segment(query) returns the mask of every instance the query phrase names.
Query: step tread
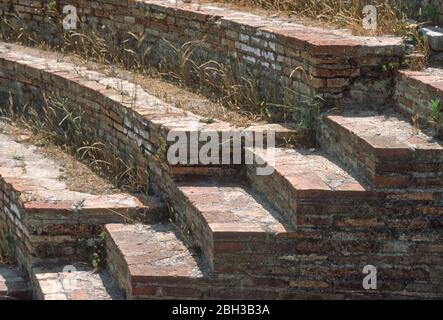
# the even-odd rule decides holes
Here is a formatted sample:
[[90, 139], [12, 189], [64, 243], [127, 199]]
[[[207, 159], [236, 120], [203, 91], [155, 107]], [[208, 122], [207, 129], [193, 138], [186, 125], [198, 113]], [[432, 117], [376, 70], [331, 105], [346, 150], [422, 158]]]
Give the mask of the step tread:
[[418, 83], [423, 83], [428, 86], [435, 88], [439, 91], [443, 90], [443, 69], [437, 68], [428, 68], [419, 71], [411, 70], [399, 70], [399, 75], [402, 80], [410, 80], [408, 79], [414, 80]]
[[32, 269], [32, 274], [34, 286], [34, 295], [37, 299], [46, 300], [121, 300], [123, 296], [106, 270], [97, 273], [91, 268], [84, 264], [77, 264], [70, 266], [64, 264], [56, 265], [52, 263], [46, 265], [42, 264]]
[[305, 191], [314, 190], [318, 191], [347, 192], [364, 192], [370, 190], [369, 186], [333, 161], [324, 153], [320, 150], [314, 149], [304, 149], [300, 148], [296, 149], [279, 148], [275, 148], [275, 161], [274, 165], [270, 159], [272, 152], [268, 152], [264, 150], [257, 149], [253, 152], [267, 163], [273, 166], [276, 172], [290, 183], [295, 190]]
[[228, 181], [222, 178], [218, 179], [214, 178], [210, 180], [197, 178], [177, 182], [178, 189], [184, 194], [203, 217], [213, 232], [256, 233], [270, 232], [275, 233], [284, 233], [293, 230], [290, 225], [280, 213], [273, 208], [256, 193], [241, 181], [237, 179], [232, 179]]
[[158, 280], [180, 281], [184, 279], [187, 281], [198, 279], [203, 279], [208, 272], [208, 268], [198, 253], [184, 243], [179, 233], [175, 227], [170, 224], [156, 224], [152, 225], [132, 224], [109, 224], [105, 226], [106, 231], [119, 251], [127, 265], [131, 278], [136, 281], [147, 280], [153, 281]]
[[143, 208], [152, 210], [161, 208], [162, 204], [157, 198], [121, 193], [96, 195], [69, 190], [64, 178], [64, 170], [61, 164], [39, 153], [35, 146], [18, 143], [0, 132], [0, 173], [1, 179], [8, 183], [17, 191], [21, 193], [21, 197], [24, 203], [24, 208], [30, 213], [47, 214], [50, 220], [53, 210], [70, 211], [81, 208], [84, 213], [92, 214], [109, 209], [110, 210], [126, 212], [128, 208], [137, 209]]
[[325, 117], [330, 121], [342, 127], [363, 140], [374, 149], [388, 149], [427, 150], [434, 150], [443, 153], [443, 145], [430, 135], [420, 130], [415, 130], [413, 126], [403, 117], [394, 113], [388, 113], [381, 115], [371, 111], [361, 112], [346, 113], [339, 115], [332, 115]]

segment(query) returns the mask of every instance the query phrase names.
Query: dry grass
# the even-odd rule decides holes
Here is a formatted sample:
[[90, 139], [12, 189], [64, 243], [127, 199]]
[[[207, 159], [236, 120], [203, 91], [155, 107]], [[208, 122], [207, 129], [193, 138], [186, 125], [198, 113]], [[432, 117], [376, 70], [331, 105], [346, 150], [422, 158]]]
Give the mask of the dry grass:
[[[63, 31], [54, 19], [54, 30], [58, 30], [56, 43], [39, 42], [39, 35], [17, 16], [12, 19], [3, 21], [0, 36], [4, 40], [36, 46], [43, 49], [55, 49], [63, 53], [73, 53], [83, 58], [86, 63], [91, 60], [105, 66], [114, 72], [118, 68], [126, 69], [140, 75], [154, 79], [162, 78], [179, 87], [190, 92], [204, 97], [210, 100], [210, 104], [196, 106], [189, 98], [187, 103], [171, 98], [166, 102], [173, 102], [177, 107], [192, 111], [204, 116], [210, 121], [217, 119], [230, 122], [235, 125], [242, 126], [263, 122], [294, 122], [293, 115], [289, 113], [290, 108], [277, 108], [273, 106], [283, 101], [262, 98], [257, 78], [250, 74], [240, 63], [227, 65], [211, 60], [207, 60], [200, 55], [204, 39], [187, 42], [178, 47], [164, 40], [160, 45], [168, 51], [160, 56], [154, 53], [146, 40], [146, 34], [122, 33], [110, 28], [103, 30], [92, 30], [86, 27], [75, 32], [68, 33]], [[163, 100], [162, 86], [157, 86], [157, 90], [147, 90], [156, 94]], [[238, 72], [242, 67], [244, 72]], [[118, 74], [109, 74], [114, 77]]]
[[[435, 8], [431, 5], [425, 6], [421, 5], [414, 0], [377, 0], [373, 1], [361, 0], [215, 0], [215, 1], [233, 6], [239, 8], [257, 9], [262, 8], [268, 12], [258, 11], [262, 14], [281, 14], [287, 17], [294, 17], [306, 23], [318, 26], [334, 26], [338, 28], [346, 28], [351, 30], [356, 34], [374, 34], [381, 35], [386, 34], [403, 35], [404, 21], [408, 18], [413, 18], [425, 21], [432, 22], [437, 16]], [[378, 28], [375, 32], [366, 30], [362, 28], [363, 8], [369, 4], [375, 4], [378, 15]], [[215, 2], [213, 1], [199, 1], [202, 2]]]
[[[169, 54], [158, 55], [152, 47], [145, 33], [120, 32], [109, 27], [93, 29], [83, 25], [75, 32], [64, 32], [56, 14], [54, 15], [52, 29], [55, 35], [53, 43], [42, 42], [40, 34], [17, 16], [2, 22], [0, 38], [10, 41], [33, 45], [48, 49], [56, 49], [63, 53], [73, 53], [83, 58], [85, 62], [93, 61], [106, 66], [111, 70], [118, 68], [129, 70], [139, 75], [153, 79], [162, 78], [184, 90], [208, 98], [210, 102], [206, 108], [205, 103], [195, 105], [192, 101], [196, 101], [195, 96], [185, 102], [175, 97], [178, 90], [173, 90], [171, 94], [164, 93], [173, 87], [160, 85], [152, 88], [151, 92], [181, 108], [203, 115], [210, 121], [218, 119], [242, 126], [257, 122], [304, 122], [297, 110], [306, 109], [306, 97], [296, 97], [288, 101], [282, 92], [263, 95], [256, 77], [241, 69], [241, 64], [224, 65], [218, 62], [206, 59], [199, 54], [204, 39], [188, 42], [178, 46], [167, 42], [155, 44], [168, 49]], [[354, 28], [358, 33], [361, 28], [362, 8], [367, 4], [367, 0], [251, 0], [231, 0], [226, 2], [239, 6], [260, 7], [302, 17], [308, 17], [320, 24], [334, 24], [341, 27]], [[409, 38], [419, 52], [425, 52], [426, 48], [418, 32], [418, 24], [404, 23], [405, 13], [398, 9], [400, 0], [376, 0], [378, 9], [380, 26], [378, 33], [394, 33]]]
[[84, 60], [75, 63], [91, 66], [91, 61], [96, 63], [94, 67], [105, 66], [101, 71], [105, 71], [109, 76], [120, 76], [123, 69], [132, 73], [131, 78], [146, 88], [151, 93], [180, 108], [194, 112], [205, 117], [210, 121], [216, 119], [229, 122], [239, 126], [246, 126], [262, 122], [269, 119], [263, 107], [267, 104], [259, 98], [255, 80], [251, 77], [234, 78], [233, 70], [236, 66], [227, 67], [214, 61], [202, 60], [194, 54], [201, 46], [202, 40], [188, 42], [176, 47], [165, 40], [159, 45], [168, 48], [169, 53], [160, 56], [152, 51], [151, 47], [146, 40], [147, 34], [122, 33], [110, 28], [103, 30], [92, 30], [85, 25], [75, 32], [64, 32], [54, 18], [53, 29], [57, 31], [57, 41], [53, 43], [41, 41], [39, 35], [31, 28], [18, 15], [2, 21], [0, 27], [0, 39], [11, 42], [17, 42], [47, 50], [55, 49], [64, 54], [76, 55]]
[[74, 156], [65, 152], [62, 147], [54, 144], [48, 138], [48, 134], [43, 132], [34, 132], [29, 129], [29, 125], [23, 126], [23, 122], [13, 123], [11, 119], [0, 118], [0, 133], [4, 133], [17, 142], [23, 144], [36, 146], [38, 152], [42, 154], [46, 157], [55, 161], [63, 170], [60, 174], [60, 178], [65, 182], [68, 189], [72, 191], [99, 195], [114, 194], [120, 192], [115, 186], [106, 179], [97, 175], [84, 163], [79, 162]]
[[[98, 136], [95, 130], [84, 124], [84, 113], [81, 107], [70, 103], [66, 98], [52, 97], [45, 97], [44, 106], [27, 105], [19, 107], [10, 104], [4, 108], [0, 108], [0, 115], [13, 121], [16, 125], [34, 133], [36, 142], [40, 141], [44, 145], [60, 146], [61, 150], [69, 154], [87, 166], [87, 168], [74, 165], [66, 167], [71, 178], [67, 182], [74, 189], [85, 187], [94, 193], [100, 190], [104, 193], [112, 193], [117, 189], [132, 193], [148, 193], [149, 183], [149, 174], [146, 168], [140, 167], [132, 154], [122, 155], [118, 147], [111, 141], [105, 137]], [[51, 147], [43, 151], [59, 158], [59, 162], [68, 160], [68, 156], [61, 156], [55, 148]], [[98, 176], [86, 178], [82, 181], [81, 177], [73, 177], [79, 174], [75, 169], [81, 169], [86, 176], [92, 170]], [[96, 186], [88, 186], [87, 183], [97, 184], [107, 180], [113, 183], [106, 183], [97, 189]]]
[[270, 121], [274, 120], [275, 114], [266, 113], [267, 107], [270, 103], [266, 101], [261, 97], [257, 78], [250, 74], [246, 68], [240, 63], [233, 63], [229, 66], [213, 60], [207, 60], [200, 55], [200, 50], [204, 43], [204, 39], [200, 40], [187, 42], [179, 46], [175, 46], [167, 41], [167, 45], [170, 47], [169, 54], [165, 56], [159, 66], [160, 74], [165, 78], [187, 88], [204, 95], [213, 101], [217, 101], [227, 110], [256, 121], [260, 119]]

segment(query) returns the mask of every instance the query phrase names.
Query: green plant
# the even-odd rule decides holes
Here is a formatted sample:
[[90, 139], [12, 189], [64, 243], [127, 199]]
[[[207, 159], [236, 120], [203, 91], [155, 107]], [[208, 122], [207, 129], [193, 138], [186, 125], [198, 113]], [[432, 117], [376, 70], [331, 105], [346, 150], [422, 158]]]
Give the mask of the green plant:
[[91, 264], [96, 272], [100, 271], [105, 266], [106, 260], [105, 231], [101, 231], [96, 239], [91, 239], [81, 238], [77, 240], [76, 247], [81, 257]]
[[132, 154], [124, 154], [115, 143], [109, 137], [102, 135], [89, 123], [85, 123], [84, 109], [80, 106], [63, 97], [56, 97], [43, 95], [43, 105], [25, 105], [22, 109], [14, 108], [0, 109], [0, 114], [10, 118], [20, 125], [24, 126], [42, 137], [49, 142], [60, 146], [66, 151], [74, 155], [100, 175], [111, 179], [116, 187], [131, 192], [139, 192], [148, 193], [149, 175], [147, 169], [137, 162], [136, 156]]
[[93, 268], [97, 271], [101, 270], [105, 265], [106, 263], [106, 251], [105, 236], [105, 232], [101, 232], [98, 237], [98, 239], [95, 243], [94, 250], [92, 254], [92, 261], [91, 261]]
[[415, 51], [422, 53], [426, 55], [428, 54], [429, 46], [425, 38], [420, 30], [424, 23], [420, 22], [406, 20], [399, 25], [396, 31], [397, 35], [403, 38], [406, 43], [413, 46]]
[[1, 238], [0, 239], [0, 263], [8, 264], [11, 263], [14, 255], [14, 240], [11, 234], [7, 233]]
[[51, 12], [56, 12], [57, 10], [57, 4], [56, 0], [50, 0], [47, 5], [48, 10]]
[[154, 16], [154, 18], [155, 20], [160, 21], [165, 21], [163, 20], [167, 19], [167, 15], [163, 13], [160, 13]]
[[441, 100], [438, 98], [434, 99], [429, 102], [430, 113], [432, 121], [437, 124], [440, 123], [442, 116], [442, 107]]
[[430, 22], [428, 23], [436, 22], [439, 14], [436, 6], [432, 3], [424, 3], [424, 1], [408, 0], [403, 0], [402, 7], [402, 11], [410, 17], [416, 20]]
[[399, 67], [399, 63], [395, 62], [389, 62], [382, 65], [382, 70], [385, 72], [395, 72]]
[[274, 113], [283, 112], [284, 114], [285, 121], [297, 123], [298, 127], [306, 129], [315, 129], [319, 119], [324, 101], [324, 99], [318, 96], [313, 97], [300, 94], [290, 88], [285, 87], [285, 100], [284, 104], [269, 104], [268, 108], [275, 110]]
[[212, 124], [216, 121], [214, 119], [210, 118], [203, 118], [205, 119], [200, 119], [200, 122], [207, 124]]

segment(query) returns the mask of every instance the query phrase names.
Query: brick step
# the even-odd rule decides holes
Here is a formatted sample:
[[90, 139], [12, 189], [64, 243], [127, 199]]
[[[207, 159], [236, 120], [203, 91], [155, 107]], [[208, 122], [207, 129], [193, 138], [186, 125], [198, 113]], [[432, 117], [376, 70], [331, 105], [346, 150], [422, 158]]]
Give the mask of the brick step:
[[228, 179], [218, 178], [207, 179], [200, 177], [191, 177], [187, 176], [176, 180], [177, 189], [175, 198], [169, 200], [173, 203], [180, 223], [187, 229], [202, 250], [204, 257], [208, 260], [212, 270], [218, 273], [267, 273], [271, 271], [270, 264], [278, 270], [279, 264], [277, 257], [292, 251], [286, 242], [291, 236], [295, 235], [290, 223], [276, 210], [259, 195], [246, 185], [242, 179]]
[[27, 279], [25, 277], [22, 272], [17, 269], [10, 266], [4, 266], [0, 265], [0, 300], [5, 300], [26, 299], [30, 298], [30, 290]]
[[85, 263], [77, 263], [71, 266], [68, 262], [60, 263], [46, 262], [33, 267], [31, 274], [33, 288], [33, 298], [39, 300], [122, 300], [122, 293], [115, 284], [107, 271], [96, 272]]
[[15, 251], [18, 262], [29, 270], [33, 259], [66, 256], [78, 256], [79, 241], [88, 240], [97, 236], [102, 226], [107, 223], [137, 220], [148, 221], [157, 221], [162, 218], [164, 211], [164, 206], [157, 198], [140, 195], [133, 195], [122, 193], [99, 195], [71, 191], [65, 182], [65, 175], [63, 167], [60, 163], [39, 153], [34, 146], [20, 143], [14, 141], [6, 135], [0, 133], [0, 238], [11, 236], [16, 246]]
[[345, 214], [363, 210], [376, 203], [377, 196], [368, 185], [348, 172], [322, 152], [314, 149], [299, 149], [277, 148], [273, 149], [264, 150], [256, 149], [252, 151], [259, 163], [264, 163], [270, 166], [272, 173], [268, 175], [260, 175], [257, 170], [261, 165], [247, 165], [247, 175], [254, 188], [260, 192], [283, 213], [291, 221], [294, 226], [317, 227], [330, 223], [333, 214]]
[[[257, 273], [245, 274], [228, 273], [218, 274], [211, 272], [208, 262], [201, 253], [190, 247], [177, 227], [170, 224], [156, 224], [152, 225], [132, 224], [110, 224], [105, 227], [106, 233], [106, 245], [108, 266], [111, 273], [125, 293], [127, 299], [275, 299], [316, 297], [327, 295], [326, 291], [328, 286], [326, 282], [314, 279], [313, 274], [316, 264], [324, 258], [314, 253], [319, 251], [318, 244], [311, 254], [287, 255], [283, 257], [287, 265], [285, 270], [286, 274], [276, 274], [270, 273], [262, 275]], [[251, 261], [261, 258], [257, 253], [247, 258]], [[243, 261], [231, 261], [232, 265], [244, 263]], [[273, 267], [277, 267], [278, 261], [276, 257]], [[291, 277], [287, 274], [291, 269]], [[267, 250], [259, 254], [266, 254]]]
[[443, 145], [433, 137], [413, 127], [406, 119], [396, 113], [390, 112], [380, 115], [371, 111], [347, 113], [339, 115], [330, 115], [323, 118], [320, 141], [323, 148], [340, 159], [345, 164], [363, 175], [370, 183], [379, 188], [412, 188], [416, 187], [423, 188], [443, 186]]
[[[417, 118], [416, 122], [419, 123], [420, 127], [433, 129], [434, 133], [443, 138], [443, 117], [436, 119], [432, 116], [430, 103], [434, 100], [440, 100], [440, 105], [443, 100], [443, 69], [439, 68], [427, 68], [421, 71], [403, 70], [398, 71], [394, 95], [395, 104], [397, 109], [408, 118], [415, 117]], [[439, 119], [439, 123], [436, 123]]]
[[[359, 176], [346, 169], [335, 159], [320, 150], [292, 149], [276, 148], [275, 153], [276, 162], [271, 166], [269, 158], [273, 153], [259, 152], [258, 148], [254, 152], [260, 162], [265, 162], [275, 170], [271, 175], [257, 175], [257, 165], [251, 165], [247, 167], [247, 175], [253, 187], [262, 194], [282, 212], [298, 228], [313, 228], [317, 231], [331, 227], [342, 227], [346, 224], [357, 228], [372, 222], [377, 225], [380, 218], [401, 212], [410, 214], [421, 213], [431, 213], [438, 215], [443, 210], [442, 188], [438, 187], [423, 189], [423, 188], [393, 189], [377, 189], [372, 187]], [[349, 224], [344, 222], [349, 219]]]
[[183, 242], [181, 236], [176, 228], [170, 224], [156, 224], [152, 225], [132, 224], [110, 224], [105, 226], [107, 259], [111, 273], [125, 293], [127, 299], [184, 298], [196, 298], [202, 296], [203, 284], [208, 281], [207, 277], [209, 268], [199, 254]]
[[[186, 244], [175, 226], [167, 224], [145, 225], [138, 224], [134, 225], [112, 224], [106, 226], [106, 244], [108, 264], [111, 273], [125, 293], [127, 299], [317, 299], [321, 297], [338, 298], [366, 296], [361, 286], [362, 280], [362, 269], [366, 264], [361, 255], [369, 255], [369, 259], [377, 264], [387, 258], [392, 264], [383, 267], [380, 276], [380, 290], [373, 292], [372, 297], [382, 298], [386, 290], [395, 291], [398, 297], [407, 297], [409, 292], [401, 292], [407, 287], [418, 285], [423, 281], [427, 281], [428, 274], [421, 266], [429, 256], [421, 256], [416, 268], [411, 268], [409, 262], [415, 258], [407, 248], [403, 247], [403, 256], [398, 256], [395, 247], [403, 246], [401, 241], [386, 241], [373, 237], [373, 230], [362, 231], [361, 237], [355, 238], [352, 233], [345, 233], [348, 228], [345, 224], [341, 228], [342, 232], [337, 232], [329, 238], [325, 235], [319, 235], [308, 242], [304, 239], [293, 239], [286, 244], [293, 246], [293, 253], [279, 258], [287, 263], [283, 274], [269, 272], [265, 274], [252, 273], [212, 273], [204, 257]], [[263, 250], [247, 260], [258, 259], [269, 250], [276, 249], [270, 246], [267, 251]], [[442, 296], [440, 289], [434, 289], [434, 297]], [[241, 264], [244, 260], [240, 255], [237, 260], [230, 263]], [[276, 256], [272, 266], [276, 267], [280, 262]], [[431, 258], [441, 261], [441, 257], [434, 256]], [[375, 254], [381, 251], [385, 257]]]

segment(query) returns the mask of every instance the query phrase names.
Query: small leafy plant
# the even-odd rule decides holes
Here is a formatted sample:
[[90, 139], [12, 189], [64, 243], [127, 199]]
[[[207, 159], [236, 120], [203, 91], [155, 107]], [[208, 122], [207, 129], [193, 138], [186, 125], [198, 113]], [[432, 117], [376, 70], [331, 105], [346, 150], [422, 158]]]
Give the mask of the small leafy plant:
[[429, 102], [431, 119], [432, 119], [433, 122], [438, 124], [441, 120], [442, 116], [442, 106], [441, 101], [439, 98], [435, 98], [437, 99], [434, 99]]
[[429, 102], [431, 121], [435, 132], [435, 136], [439, 139], [443, 138], [442, 137], [443, 130], [442, 121], [442, 104], [440, 98], [435, 98], [437, 99], [434, 99]]
[[47, 6], [48, 10], [51, 12], [56, 12], [57, 10], [57, 5], [56, 0], [50, 0]]
[[13, 258], [14, 254], [14, 246], [15, 248], [13, 236], [9, 234], [7, 234], [0, 238], [0, 263], [7, 264], [11, 262]]
[[105, 235], [104, 230], [97, 235], [99, 236], [95, 239], [91, 239], [83, 238], [77, 240], [77, 249], [81, 257], [91, 264], [95, 271], [98, 272], [104, 268], [106, 264], [106, 254], [105, 239]]

